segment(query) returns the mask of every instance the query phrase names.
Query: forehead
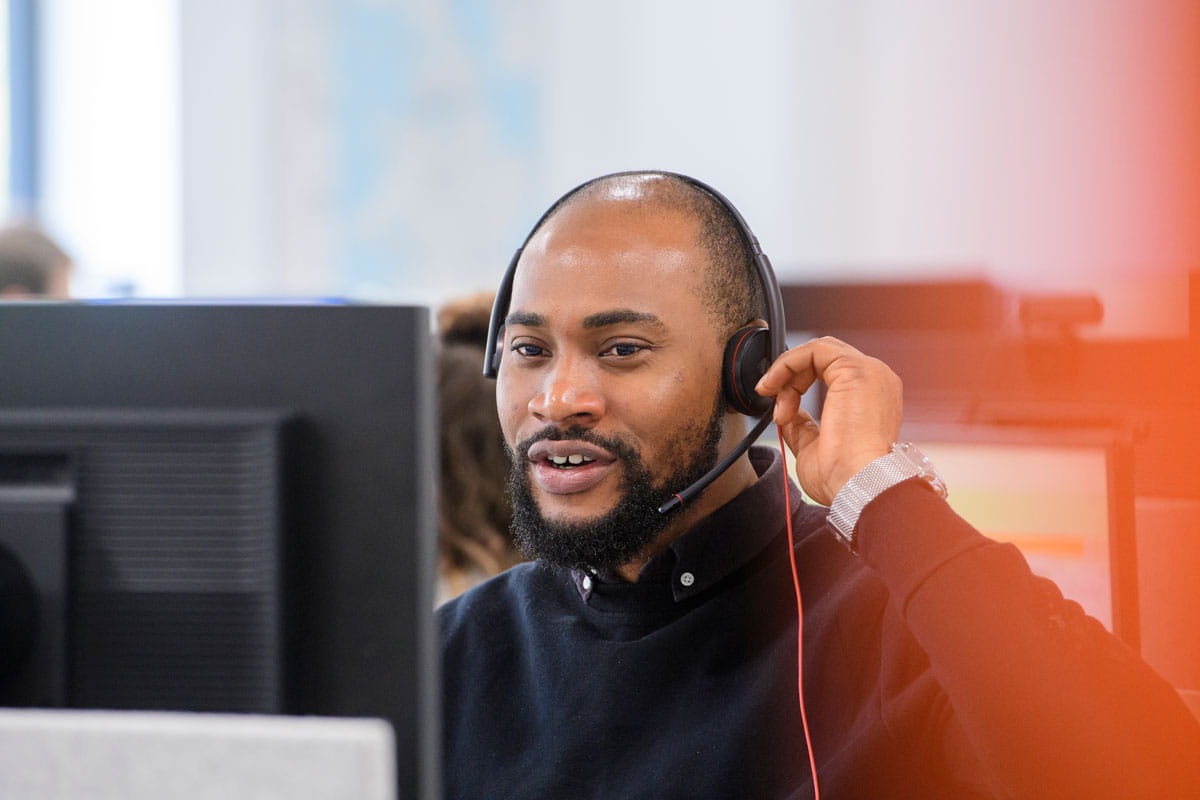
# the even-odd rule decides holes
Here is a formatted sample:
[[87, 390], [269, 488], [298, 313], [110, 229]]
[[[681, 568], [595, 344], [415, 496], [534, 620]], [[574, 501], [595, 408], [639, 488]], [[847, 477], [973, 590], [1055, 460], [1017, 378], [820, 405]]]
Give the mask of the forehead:
[[525, 247], [515, 276], [510, 310], [545, 314], [555, 309], [580, 311], [619, 308], [690, 317], [703, 308], [702, 295], [709, 260], [699, 243], [700, 223], [685, 213], [671, 209], [614, 203], [584, 202], [562, 209], [544, 225]]

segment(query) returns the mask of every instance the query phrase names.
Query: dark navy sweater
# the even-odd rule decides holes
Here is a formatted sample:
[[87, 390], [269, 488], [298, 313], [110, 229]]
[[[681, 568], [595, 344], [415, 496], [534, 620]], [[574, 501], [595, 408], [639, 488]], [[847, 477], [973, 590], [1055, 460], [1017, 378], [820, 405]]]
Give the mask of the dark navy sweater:
[[[822, 798], [969, 798], [1200, 797], [1200, 729], [1169, 686], [1048, 581], [1033, 576], [1017, 550], [980, 536], [918, 480], [887, 490], [864, 510], [859, 526], [861, 556], [850, 555], [825, 527], [825, 508], [801, 504], [793, 511], [798, 569], [804, 604], [804, 691]], [[446, 797], [458, 800], [493, 798], [806, 798], [814, 796], [797, 695], [797, 619], [784, 524], [781, 461], [774, 451], [756, 448], [751, 455], [761, 479], [647, 564], [636, 584], [529, 564], [515, 568], [438, 609], [442, 628]]]

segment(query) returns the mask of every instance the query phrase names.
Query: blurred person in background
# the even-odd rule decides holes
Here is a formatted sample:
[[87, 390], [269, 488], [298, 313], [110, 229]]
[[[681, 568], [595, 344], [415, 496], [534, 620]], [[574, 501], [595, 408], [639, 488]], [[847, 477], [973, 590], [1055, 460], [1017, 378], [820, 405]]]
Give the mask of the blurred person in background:
[[38, 226], [28, 223], [10, 225], [0, 230], [0, 299], [7, 300], [36, 299], [66, 299], [70, 297], [69, 283], [73, 260]]
[[493, 295], [486, 293], [453, 300], [438, 311], [439, 362], [438, 367], [438, 387], [440, 415], [439, 558], [438, 605], [524, 559], [514, 545], [510, 536], [511, 506], [506, 486], [510, 463], [504, 447], [495, 401], [495, 382], [480, 374]]

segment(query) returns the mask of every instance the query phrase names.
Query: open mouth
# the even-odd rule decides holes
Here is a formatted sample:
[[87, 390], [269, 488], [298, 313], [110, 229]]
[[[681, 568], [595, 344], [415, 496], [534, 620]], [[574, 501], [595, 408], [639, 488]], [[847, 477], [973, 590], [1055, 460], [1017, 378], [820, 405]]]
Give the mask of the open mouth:
[[585, 464], [595, 462], [595, 458], [578, 453], [567, 455], [551, 455], [546, 459], [555, 467], [561, 469], [570, 469]]
[[527, 458], [531, 464], [535, 483], [550, 494], [576, 494], [594, 487], [610, 472], [616, 461], [615, 457], [604, 449], [590, 443], [576, 440], [541, 440], [532, 445], [527, 452]]

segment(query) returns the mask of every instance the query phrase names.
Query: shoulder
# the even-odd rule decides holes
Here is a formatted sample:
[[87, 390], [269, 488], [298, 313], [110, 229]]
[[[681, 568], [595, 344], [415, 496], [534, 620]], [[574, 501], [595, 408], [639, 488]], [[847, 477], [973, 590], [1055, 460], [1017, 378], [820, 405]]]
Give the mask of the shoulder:
[[468, 637], [492, 630], [510, 628], [517, 624], [535, 608], [555, 605], [563, 595], [565, 587], [573, 587], [570, 576], [563, 571], [534, 562], [527, 562], [515, 566], [441, 605], [436, 611], [443, 646], [457, 638]]
[[501, 674], [529, 676], [537, 673], [539, 661], [563, 646], [568, 639], [565, 631], [578, 616], [581, 600], [569, 573], [534, 563], [518, 565], [437, 608], [443, 692], [446, 698], [474, 697]]

